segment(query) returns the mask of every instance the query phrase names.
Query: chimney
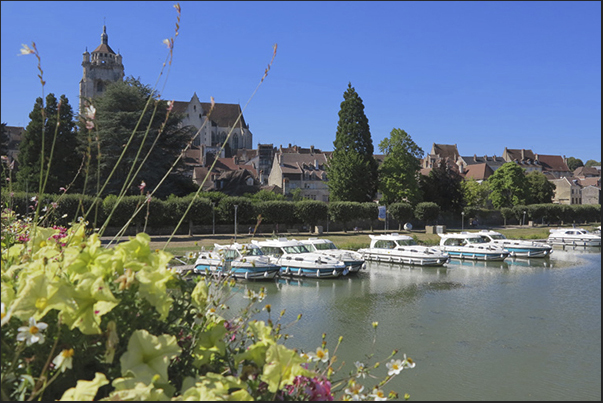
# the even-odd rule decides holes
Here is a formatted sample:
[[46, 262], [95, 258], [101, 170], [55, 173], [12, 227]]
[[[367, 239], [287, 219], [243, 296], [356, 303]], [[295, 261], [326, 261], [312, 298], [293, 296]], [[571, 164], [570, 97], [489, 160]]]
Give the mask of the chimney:
[[312, 156], [314, 153], [314, 147], [312, 144], [310, 147], [310, 152]]
[[477, 162], [477, 157], [475, 153], [473, 158], [474, 162]]
[[525, 158], [525, 149], [522, 149], [521, 152], [521, 160], [524, 160]]

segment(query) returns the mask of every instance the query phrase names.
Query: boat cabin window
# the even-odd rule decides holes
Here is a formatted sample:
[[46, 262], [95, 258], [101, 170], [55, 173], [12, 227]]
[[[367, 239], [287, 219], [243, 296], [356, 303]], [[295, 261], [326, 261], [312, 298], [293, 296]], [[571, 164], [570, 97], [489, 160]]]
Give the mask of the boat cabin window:
[[236, 258], [239, 256], [238, 252], [234, 249], [227, 249], [225, 250], [224, 251], [224, 257], [227, 259], [231, 260]]
[[305, 253], [309, 253], [309, 250], [304, 246], [306, 245], [297, 245], [293, 246], [287, 246], [283, 247], [284, 251], [291, 254]]
[[465, 244], [478, 244], [487, 243], [487, 241], [482, 237], [470, 237], [472, 238], [467, 238], [464, 243]]
[[416, 241], [413, 239], [401, 239], [397, 240], [398, 245], [403, 246], [410, 246], [417, 245]]
[[313, 245], [316, 249], [317, 250], [328, 250], [337, 249], [333, 242], [329, 242], [325, 243], [313, 244]]
[[378, 240], [375, 244], [374, 248], [393, 249], [397, 246], [396, 245], [395, 242], [390, 240]]
[[263, 255], [263, 254], [260, 248], [256, 247], [247, 247], [249, 248], [244, 247], [241, 251], [242, 256], [243, 255], [250, 256], [259, 256]]
[[261, 249], [264, 254], [272, 256], [278, 257], [282, 256], [283, 252], [282, 252], [281, 248], [278, 247], [262, 246]]
[[461, 246], [463, 240], [461, 239], [454, 238], [450, 238], [446, 240], [445, 239], [444, 245], [449, 246]]
[[504, 235], [500, 234], [490, 234], [489, 236], [493, 239], [499, 239], [503, 240], [507, 238]]

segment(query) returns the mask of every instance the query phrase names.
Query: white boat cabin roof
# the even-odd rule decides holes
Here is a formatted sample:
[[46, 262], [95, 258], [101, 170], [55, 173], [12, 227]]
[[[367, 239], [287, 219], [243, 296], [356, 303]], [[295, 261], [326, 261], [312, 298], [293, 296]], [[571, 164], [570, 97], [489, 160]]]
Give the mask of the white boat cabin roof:
[[496, 231], [490, 230], [480, 230], [477, 234], [497, 235], [502, 235], [502, 233]]
[[307, 238], [309, 239], [299, 241], [305, 244], [322, 244], [333, 243], [331, 240], [322, 238]]
[[451, 238], [461, 239], [474, 238], [481, 238], [480, 234], [476, 233], [462, 232], [458, 233], [445, 233], [447, 234], [438, 233], [438, 234], [442, 239]]
[[289, 246], [294, 246], [303, 245], [303, 243], [297, 240], [293, 239], [294, 240], [289, 240], [286, 238], [279, 238], [277, 239], [267, 239], [263, 241], [252, 240], [252, 243], [261, 247], [262, 246], [282, 247]]
[[255, 248], [259, 248], [259, 246], [254, 244], [242, 244], [238, 243], [234, 242], [236, 243], [225, 245], [215, 243], [214, 246], [215, 250], [232, 249], [243, 250], [241, 249], [247, 248], [245, 249]]
[[369, 237], [374, 240], [409, 240], [414, 239], [410, 236], [396, 233], [389, 233], [391, 234], [387, 234], [373, 235], [369, 234]]

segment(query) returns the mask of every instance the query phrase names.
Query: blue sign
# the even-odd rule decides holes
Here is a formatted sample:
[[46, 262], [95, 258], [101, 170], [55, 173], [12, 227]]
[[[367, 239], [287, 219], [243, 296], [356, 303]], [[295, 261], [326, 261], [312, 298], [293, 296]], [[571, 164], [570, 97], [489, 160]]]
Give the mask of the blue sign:
[[378, 220], [383, 221], [385, 221], [386, 217], [386, 206], [378, 206]]

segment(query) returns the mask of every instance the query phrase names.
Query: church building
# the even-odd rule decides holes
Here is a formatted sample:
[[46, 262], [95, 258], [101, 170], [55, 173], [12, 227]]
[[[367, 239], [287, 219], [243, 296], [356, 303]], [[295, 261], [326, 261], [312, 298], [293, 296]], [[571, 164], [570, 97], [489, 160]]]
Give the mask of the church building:
[[124, 67], [122, 61], [122, 57], [119, 53], [115, 53], [108, 44], [108, 36], [106, 32], [106, 26], [103, 26], [103, 32], [101, 35], [101, 43], [91, 54], [86, 50], [83, 54], [83, 76], [79, 85], [79, 110], [86, 106], [84, 103], [86, 99], [91, 99], [103, 93], [107, 85], [111, 83], [124, 80]]

